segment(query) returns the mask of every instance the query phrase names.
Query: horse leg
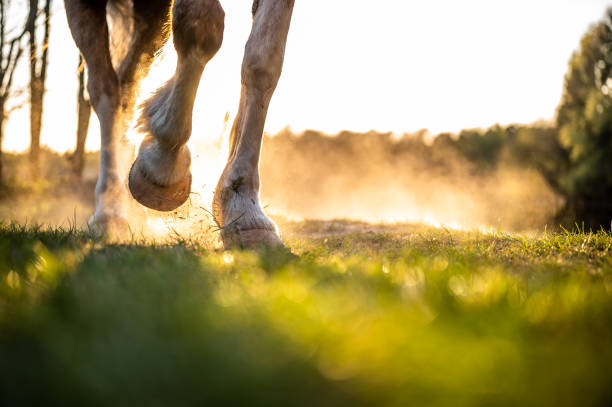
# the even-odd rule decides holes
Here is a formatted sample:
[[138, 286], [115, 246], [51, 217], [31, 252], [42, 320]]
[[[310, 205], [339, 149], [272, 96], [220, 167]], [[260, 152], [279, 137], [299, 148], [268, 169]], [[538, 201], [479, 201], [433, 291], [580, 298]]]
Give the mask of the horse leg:
[[221, 229], [221, 235], [225, 247], [252, 247], [261, 245], [272, 246], [282, 245], [277, 227], [263, 211], [259, 201], [260, 182], [258, 169], [264, 126], [268, 107], [281, 74], [287, 37], [293, 8], [294, 0], [259, 0], [254, 10], [254, 20], [252, 30], [246, 46], [242, 67], [242, 86], [239, 110], [231, 131], [230, 142], [230, 155], [227, 164], [216, 188], [213, 203], [213, 213], [215, 220]]
[[[172, 0], [135, 0], [127, 6], [133, 5], [131, 9], [126, 9], [125, 3], [119, 3], [111, 13], [115, 20], [123, 19], [123, 27], [131, 27], [128, 46], [123, 58], [116, 62], [118, 78], [120, 87], [120, 100], [123, 124], [122, 135], [128, 134], [128, 125], [133, 117], [135, 104], [138, 97], [139, 85], [148, 73], [157, 53], [163, 46], [167, 40], [168, 36], [167, 24], [169, 19]], [[135, 146], [126, 139], [122, 137], [120, 166], [122, 174], [128, 174], [131, 165], [135, 157]], [[141, 206], [136, 204], [134, 200], [130, 198], [128, 212], [131, 219], [143, 221], [145, 215]], [[116, 33], [111, 31], [111, 36], [119, 36], [119, 42], [126, 33], [118, 29]]]
[[74, 39], [86, 62], [89, 75], [87, 87], [92, 105], [99, 119], [101, 130], [100, 171], [96, 187], [96, 210], [89, 223], [95, 230], [106, 235], [124, 235], [130, 231], [125, 211], [127, 199], [119, 168], [119, 156], [121, 129], [120, 94], [118, 77], [112, 65], [109, 47], [109, 33], [106, 20], [106, 0], [91, 1], [81, 0], [64, 0], [69, 26]]
[[[121, 94], [121, 107], [128, 122], [132, 117], [139, 83], [148, 73], [157, 53], [164, 45], [168, 36], [165, 27], [169, 19], [171, 0], [134, 0], [132, 10], [127, 12], [118, 7], [115, 15], [120, 14], [122, 19], [132, 19], [132, 29], [130, 35], [130, 42], [126, 54], [119, 64], [117, 70]], [[123, 32], [116, 35], [124, 35]]]
[[144, 105], [139, 122], [141, 130], [146, 134], [130, 172], [129, 187], [134, 198], [143, 205], [156, 210], [169, 211], [175, 209], [188, 199], [191, 187], [190, 154], [186, 144], [191, 134], [192, 112], [198, 85], [205, 66], [220, 48], [223, 39], [224, 21], [224, 12], [218, 0], [176, 0], [173, 7], [172, 20], [174, 43], [178, 56], [176, 71], [173, 77], [154, 94]]

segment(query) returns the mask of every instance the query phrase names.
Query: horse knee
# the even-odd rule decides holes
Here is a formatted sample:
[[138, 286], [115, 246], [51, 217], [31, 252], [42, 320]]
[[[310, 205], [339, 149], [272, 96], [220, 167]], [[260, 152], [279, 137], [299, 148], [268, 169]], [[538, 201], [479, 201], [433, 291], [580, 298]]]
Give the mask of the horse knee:
[[193, 52], [197, 52], [199, 56], [207, 60], [213, 57], [220, 48], [223, 40], [224, 25], [225, 13], [218, 0], [176, 0], [174, 5], [172, 21], [175, 47], [179, 55], [186, 56]]
[[109, 106], [114, 109], [119, 104], [119, 82], [113, 67], [109, 47], [109, 33], [106, 18], [106, 1], [65, 0], [65, 6], [68, 23], [74, 40], [86, 62], [89, 76], [87, 87], [95, 111], [99, 114]]
[[281, 74], [282, 64], [282, 57], [273, 52], [266, 52], [260, 49], [256, 46], [251, 46], [247, 45], [247, 50], [243, 61], [242, 70], [242, 82], [247, 88], [257, 90], [264, 92], [269, 92], [274, 90], [277, 84]]
[[90, 69], [90, 74], [87, 85], [88, 92], [90, 96], [91, 104], [98, 116], [115, 112], [118, 108], [120, 103], [120, 95], [118, 79], [114, 71], [106, 71], [98, 73], [95, 73], [96, 69]]
[[258, 4], [263, 13], [261, 17], [256, 16], [251, 34], [246, 45], [242, 68], [242, 83], [249, 89], [261, 91], [265, 93], [274, 91], [281, 75], [285, 51], [285, 47], [293, 3], [293, 0], [279, 0], [277, 1]]

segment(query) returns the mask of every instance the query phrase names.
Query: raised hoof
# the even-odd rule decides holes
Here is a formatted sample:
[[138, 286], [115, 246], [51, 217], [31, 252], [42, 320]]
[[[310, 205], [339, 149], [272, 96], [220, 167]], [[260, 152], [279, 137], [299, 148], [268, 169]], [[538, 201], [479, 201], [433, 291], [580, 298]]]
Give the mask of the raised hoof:
[[127, 219], [121, 216], [108, 214], [103, 214], [101, 215], [96, 215], [92, 216], [88, 223], [89, 229], [97, 235], [109, 241], [125, 241], [131, 239], [132, 235], [132, 231], [128, 222]]
[[241, 230], [235, 227], [230, 230], [221, 230], [221, 236], [223, 243], [225, 249], [247, 249], [270, 248], [285, 247], [278, 234], [276, 231], [265, 229], [255, 229]]
[[183, 179], [177, 183], [169, 186], [162, 186], [148, 180], [136, 164], [137, 160], [132, 166], [129, 176], [129, 190], [136, 201], [149, 208], [160, 211], [171, 211], [182, 205], [189, 197], [191, 190], [192, 174], [188, 171]]

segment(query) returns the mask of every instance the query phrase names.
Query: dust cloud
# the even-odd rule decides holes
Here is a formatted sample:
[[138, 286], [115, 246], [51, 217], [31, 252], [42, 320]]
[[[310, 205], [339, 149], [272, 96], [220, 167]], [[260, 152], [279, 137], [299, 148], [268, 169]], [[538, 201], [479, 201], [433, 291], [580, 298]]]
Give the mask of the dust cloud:
[[398, 222], [421, 223], [447, 228], [522, 231], [540, 230], [546, 225], [550, 226], [554, 215], [563, 203], [537, 171], [500, 162], [492, 169], [484, 172], [450, 147], [436, 146], [424, 142], [421, 135], [406, 135], [398, 139], [389, 134], [374, 133], [360, 134], [345, 132], [333, 137], [312, 131], [297, 135], [286, 131], [276, 136], [266, 138], [261, 162], [262, 202], [269, 205], [268, 212], [299, 219], [332, 219], [337, 218], [363, 220], [370, 222]]
[[[288, 130], [274, 136], [266, 136], [260, 164], [262, 190], [261, 199], [267, 213], [280, 220], [331, 219], [357, 220], [372, 223], [414, 223], [456, 229], [500, 230], [521, 232], [542, 230], [546, 226], [554, 226], [553, 217], [563, 203], [537, 171], [510, 165], [501, 160], [494, 167], [484, 171], [451, 148], [424, 142], [420, 136], [408, 135], [398, 139], [389, 134], [371, 132], [364, 134], [345, 132], [332, 137], [312, 130], [296, 136]], [[65, 156], [46, 150], [44, 154], [43, 172], [49, 175], [42, 180], [31, 183], [25, 170], [13, 171], [13, 190], [5, 192], [0, 201], [0, 218], [4, 221], [16, 220], [22, 223], [85, 227], [94, 207], [94, 191], [99, 161], [97, 153], [88, 153], [83, 179], [77, 180], [71, 175], [69, 163]], [[163, 240], [179, 238], [206, 240], [213, 246], [219, 246], [217, 228], [209, 214], [215, 186], [226, 162], [228, 146], [228, 129], [213, 139], [191, 138], [193, 184], [191, 196], [187, 203], [172, 213], [161, 213], [133, 205], [129, 216], [135, 236]], [[24, 168], [27, 157], [22, 155], [6, 156], [9, 169]]]

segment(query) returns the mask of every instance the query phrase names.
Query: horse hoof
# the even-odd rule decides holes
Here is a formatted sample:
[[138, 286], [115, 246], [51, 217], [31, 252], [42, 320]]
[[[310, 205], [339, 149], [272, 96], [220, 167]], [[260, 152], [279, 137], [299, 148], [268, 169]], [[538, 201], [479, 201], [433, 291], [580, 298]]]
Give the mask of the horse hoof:
[[154, 210], [167, 212], [175, 209], [182, 205], [189, 197], [191, 190], [192, 176], [190, 170], [181, 181], [169, 186], [163, 186], [155, 183], [147, 179], [145, 175], [137, 164], [138, 160], [136, 160], [130, 171], [128, 184], [130, 192], [135, 200], [146, 207]]
[[104, 213], [102, 214], [96, 214], [92, 216], [88, 222], [88, 227], [91, 232], [107, 241], [114, 242], [122, 242], [129, 241], [132, 237], [132, 231], [129, 222], [124, 216]]
[[285, 247], [277, 232], [272, 230], [264, 229], [255, 229], [241, 230], [238, 228], [231, 228], [231, 230], [222, 230], [221, 235], [223, 243], [225, 249], [235, 249], [233, 248], [243, 249], [276, 248]]

